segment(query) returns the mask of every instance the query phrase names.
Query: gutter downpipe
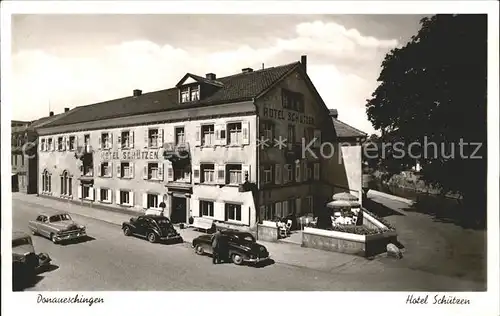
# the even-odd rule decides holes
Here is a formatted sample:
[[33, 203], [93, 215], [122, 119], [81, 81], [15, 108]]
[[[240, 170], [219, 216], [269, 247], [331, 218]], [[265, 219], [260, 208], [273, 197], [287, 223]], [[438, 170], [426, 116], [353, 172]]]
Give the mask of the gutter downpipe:
[[[259, 199], [260, 193], [259, 195], [260, 189], [260, 164], [259, 166], [260, 158], [260, 152], [259, 147], [260, 146], [256, 146], [256, 166], [255, 170], [256, 174], [256, 184], [257, 188], [256, 197], [254, 197], [254, 201], [256, 201], [255, 209], [256, 213], [255, 215], [256, 223], [256, 238], [258, 241], [258, 225], [260, 218], [259, 219], [260, 213], [260, 197]], [[256, 111], [256, 142], [258, 138], [259, 140], [260, 130], [260, 119], [257, 106], [255, 103], [256, 100], [254, 96], [254, 98], [252, 98], [252, 103], [254, 104]], [[257, 145], [257, 141], [256, 144]]]

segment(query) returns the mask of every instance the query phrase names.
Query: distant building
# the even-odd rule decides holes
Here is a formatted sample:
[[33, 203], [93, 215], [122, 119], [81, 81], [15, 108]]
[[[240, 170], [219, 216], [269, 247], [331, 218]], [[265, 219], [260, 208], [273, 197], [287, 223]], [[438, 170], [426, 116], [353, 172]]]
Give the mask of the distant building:
[[[144, 94], [139, 90], [134, 90], [131, 96], [76, 108], [66, 116], [37, 129], [40, 135], [39, 156], [39, 194], [66, 200], [78, 200], [83, 203], [137, 211], [158, 210], [161, 202], [167, 203], [166, 214], [174, 222], [186, 222], [191, 217], [208, 217], [220, 225], [243, 230], [253, 230], [260, 221], [315, 212], [324, 206], [337, 190], [346, 190], [361, 195], [361, 153], [347, 146], [359, 146], [365, 134], [333, 118], [306, 73], [306, 55], [299, 62], [255, 71], [245, 67], [240, 74], [219, 78], [211, 72], [204, 77], [188, 73], [173, 88]], [[347, 143], [341, 150], [343, 159], [323, 159], [320, 154], [322, 142], [337, 143], [341, 139]], [[311, 144], [311, 151], [302, 156], [303, 144]]]

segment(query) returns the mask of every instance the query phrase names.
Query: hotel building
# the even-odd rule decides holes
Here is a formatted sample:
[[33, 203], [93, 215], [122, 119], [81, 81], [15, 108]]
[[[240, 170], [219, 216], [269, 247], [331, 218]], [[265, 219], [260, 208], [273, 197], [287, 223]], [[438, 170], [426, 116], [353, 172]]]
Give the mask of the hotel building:
[[[39, 194], [122, 210], [142, 212], [148, 209], [159, 210], [161, 201], [166, 204], [165, 214], [175, 223], [187, 222], [190, 217], [206, 217], [215, 220], [218, 226], [225, 226], [242, 230], [254, 230], [259, 221], [295, 214], [299, 216], [323, 207], [335, 192], [348, 191], [361, 197], [361, 159], [360, 144], [367, 135], [337, 120], [336, 113], [329, 111], [306, 73], [306, 56], [302, 56], [300, 62], [259, 70], [243, 69], [241, 73], [219, 78], [213, 72], [202, 76], [187, 73], [174, 88], [148, 93], [136, 89], [131, 96], [76, 108], [62, 118], [45, 125], [39, 129]], [[338, 144], [341, 139], [346, 142], [336, 154], [337, 158], [322, 158], [319, 153], [322, 142]], [[311, 150], [302, 150], [312, 141]]]

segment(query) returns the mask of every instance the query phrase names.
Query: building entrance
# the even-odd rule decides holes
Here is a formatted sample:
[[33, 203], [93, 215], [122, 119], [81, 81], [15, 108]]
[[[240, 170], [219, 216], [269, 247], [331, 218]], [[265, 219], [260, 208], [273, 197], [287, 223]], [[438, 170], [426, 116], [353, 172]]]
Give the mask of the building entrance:
[[172, 199], [172, 203], [171, 222], [175, 224], [180, 223], [186, 223], [187, 214], [186, 211], [187, 206], [187, 202], [185, 197], [179, 197], [173, 196]]

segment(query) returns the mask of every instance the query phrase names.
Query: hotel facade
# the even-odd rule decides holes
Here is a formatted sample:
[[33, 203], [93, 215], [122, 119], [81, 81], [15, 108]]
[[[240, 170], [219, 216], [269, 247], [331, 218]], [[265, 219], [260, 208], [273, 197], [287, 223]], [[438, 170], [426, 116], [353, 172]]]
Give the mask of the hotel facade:
[[[321, 209], [335, 192], [348, 191], [361, 197], [361, 159], [360, 144], [366, 135], [343, 123], [326, 106], [307, 75], [306, 68], [306, 57], [302, 56], [300, 62], [255, 71], [247, 67], [238, 74], [221, 78], [212, 73], [203, 77], [187, 73], [174, 88], [148, 93], [136, 89], [130, 97], [74, 108], [68, 115], [39, 129], [39, 194], [100, 206], [142, 212], [149, 210], [161, 210], [160, 203], [165, 202], [165, 214], [175, 223], [188, 222], [191, 217], [206, 217], [215, 221], [217, 225], [244, 230], [255, 230], [257, 222], [292, 215], [300, 216]], [[333, 157], [323, 158], [321, 154], [323, 141], [338, 144], [342, 137], [348, 142]], [[338, 127], [344, 135], [338, 135]]]

